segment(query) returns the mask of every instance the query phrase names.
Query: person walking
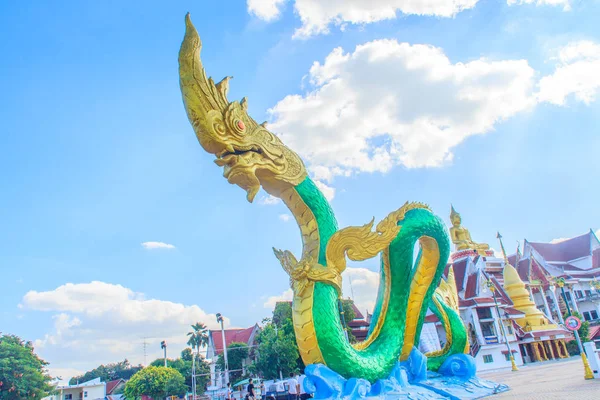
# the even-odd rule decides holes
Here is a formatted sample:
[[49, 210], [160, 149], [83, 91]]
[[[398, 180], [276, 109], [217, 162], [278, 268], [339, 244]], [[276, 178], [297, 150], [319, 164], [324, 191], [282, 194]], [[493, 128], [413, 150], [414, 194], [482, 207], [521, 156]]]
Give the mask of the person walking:
[[266, 400], [266, 388], [264, 382], [265, 381], [261, 381], [260, 386], [260, 392], [262, 400]]
[[298, 396], [299, 390], [300, 389], [299, 384], [297, 380], [294, 376], [293, 372], [289, 374], [290, 378], [288, 380], [288, 400], [298, 400]]
[[255, 400], [255, 397], [253, 380], [251, 377], [249, 380], [249, 383], [247, 387], [247, 396], [248, 400]]
[[227, 383], [227, 385], [226, 396], [227, 400], [233, 400], [233, 392], [231, 387], [231, 383]]

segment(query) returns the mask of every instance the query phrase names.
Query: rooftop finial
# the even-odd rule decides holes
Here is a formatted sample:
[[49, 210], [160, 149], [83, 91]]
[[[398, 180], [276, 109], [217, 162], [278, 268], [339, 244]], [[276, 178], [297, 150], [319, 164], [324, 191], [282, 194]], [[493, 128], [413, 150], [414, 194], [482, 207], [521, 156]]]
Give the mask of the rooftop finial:
[[498, 231], [497, 233], [497, 237], [499, 240], [502, 252], [504, 259], [507, 264], [509, 263], [508, 260], [504, 246], [502, 240], [502, 236]]

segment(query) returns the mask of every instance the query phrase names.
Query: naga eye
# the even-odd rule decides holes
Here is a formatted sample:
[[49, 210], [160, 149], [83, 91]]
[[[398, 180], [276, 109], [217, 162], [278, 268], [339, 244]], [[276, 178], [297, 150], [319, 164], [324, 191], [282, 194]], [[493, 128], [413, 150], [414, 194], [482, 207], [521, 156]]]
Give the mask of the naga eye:
[[245, 125], [242, 120], [237, 120], [236, 124], [238, 129], [241, 131], [244, 131], [245, 129]]

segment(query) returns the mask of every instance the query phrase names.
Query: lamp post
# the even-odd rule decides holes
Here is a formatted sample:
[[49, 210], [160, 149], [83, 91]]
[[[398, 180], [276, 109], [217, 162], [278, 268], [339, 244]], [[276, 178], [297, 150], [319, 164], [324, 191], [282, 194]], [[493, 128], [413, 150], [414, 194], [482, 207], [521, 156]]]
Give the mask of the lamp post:
[[497, 301], [496, 292], [496, 288], [494, 284], [491, 280], [487, 280], [486, 284], [492, 293], [494, 301], [495, 307], [499, 320], [503, 337], [504, 338], [508, 353], [511, 363], [511, 368], [513, 372], [518, 371], [518, 369], [513, 357], [511, 348], [507, 337], [504, 325], [503, 320], [500, 313]]
[[221, 313], [216, 313], [217, 322], [220, 323], [222, 336], [223, 348], [224, 359], [225, 369], [225, 384], [229, 383], [229, 372], [228, 367], [227, 348], [225, 334], [223, 322], [223, 317]]
[[[594, 377], [588, 361], [584, 350], [582, 344], [578, 331], [579, 330], [574, 330], [573, 332], [575, 336], [576, 340], [582, 359], [584, 366], [584, 379], [594, 379]], [[562, 277], [556, 279], [556, 284], [560, 287], [562, 296], [566, 306], [567, 310], [568, 316], [572, 316], [571, 310], [564, 291], [565, 279]]]
[[165, 350], [164, 351], [164, 366], [167, 367], [167, 355], [166, 353], [167, 349], [167, 345], [166, 341], [161, 341], [161, 349]]

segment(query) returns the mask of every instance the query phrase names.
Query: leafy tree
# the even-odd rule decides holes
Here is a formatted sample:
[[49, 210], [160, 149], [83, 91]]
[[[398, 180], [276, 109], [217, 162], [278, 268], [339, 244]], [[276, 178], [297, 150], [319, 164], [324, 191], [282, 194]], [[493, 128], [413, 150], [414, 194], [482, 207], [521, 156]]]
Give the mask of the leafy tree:
[[53, 389], [50, 384], [52, 378], [46, 374], [45, 367], [49, 364], [36, 355], [31, 342], [25, 342], [15, 335], [2, 335], [0, 338], [0, 399], [7, 400], [34, 399], [40, 399], [48, 395]]
[[[176, 359], [167, 359], [167, 365], [176, 370], [184, 377], [185, 384], [190, 390], [192, 385], [192, 361], [193, 354], [191, 348], [186, 348], [181, 353], [181, 357]], [[203, 394], [210, 378], [208, 374], [210, 373], [210, 367], [203, 357], [196, 354], [196, 375], [202, 375], [197, 377], [197, 386], [199, 394]], [[159, 367], [164, 366], [164, 358], [160, 358], [153, 361], [150, 365], [152, 366]]]
[[356, 314], [353, 308], [354, 301], [350, 299], [345, 299], [347, 300], [342, 300], [342, 309], [344, 313], [345, 328], [348, 335], [348, 340], [352, 343], [356, 342], [356, 339], [352, 333], [352, 328], [348, 325], [350, 321], [354, 320], [356, 318]]
[[[243, 378], [243, 371], [241, 371], [243, 367], [243, 362], [249, 355], [249, 351], [247, 343], [233, 342], [227, 347], [228, 359], [228, 364], [230, 372], [230, 380], [234, 383], [238, 381]], [[218, 357], [217, 362], [217, 366], [223, 371], [225, 368], [224, 356], [222, 352]]]
[[193, 330], [187, 334], [189, 337], [187, 344], [193, 349], [197, 349], [197, 352], [200, 353], [200, 348], [208, 345], [208, 330], [203, 323], [198, 322], [191, 326]]
[[88, 381], [96, 378], [100, 378], [104, 381], [109, 381], [119, 379], [128, 380], [137, 372], [143, 368], [141, 365], [136, 366], [132, 366], [126, 358], [124, 361], [100, 366], [79, 376], [76, 376], [70, 379], [69, 384], [73, 385], [74, 384]]
[[276, 324], [268, 321], [257, 336], [258, 349], [255, 364], [255, 370], [261, 374], [264, 379], [274, 379], [279, 377], [279, 370], [285, 377], [291, 372], [295, 372], [298, 368], [299, 353], [294, 334], [287, 333], [285, 329], [279, 329]]
[[163, 399], [168, 396], [181, 396], [185, 395], [187, 389], [184, 378], [180, 372], [173, 368], [161, 366], [149, 366], [136, 373], [132, 377], [126, 384], [124, 392], [125, 397], [129, 400], [140, 400], [142, 395], [146, 395], [156, 399]]

